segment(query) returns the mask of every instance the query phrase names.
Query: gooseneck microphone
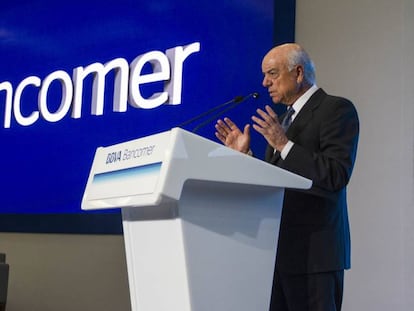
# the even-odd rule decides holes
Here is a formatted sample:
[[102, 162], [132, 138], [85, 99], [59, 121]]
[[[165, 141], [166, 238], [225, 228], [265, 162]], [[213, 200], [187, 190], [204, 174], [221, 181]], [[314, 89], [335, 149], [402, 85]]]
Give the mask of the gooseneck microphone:
[[209, 123], [224, 113], [234, 108], [243, 102], [247, 99], [251, 97], [257, 99], [260, 95], [256, 92], [249, 94], [245, 96], [236, 96], [231, 100], [222, 104], [216, 106], [178, 125], [179, 128], [192, 123], [199, 120], [204, 117], [209, 115], [217, 111], [213, 116], [207, 119], [203, 122], [197, 125], [191, 132], [195, 133], [201, 128]]

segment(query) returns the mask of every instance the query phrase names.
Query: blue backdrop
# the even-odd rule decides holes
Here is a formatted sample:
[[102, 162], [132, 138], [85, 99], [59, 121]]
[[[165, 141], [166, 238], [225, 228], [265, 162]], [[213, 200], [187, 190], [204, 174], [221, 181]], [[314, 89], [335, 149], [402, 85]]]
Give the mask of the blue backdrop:
[[[256, 92], [261, 94], [260, 100], [249, 100], [227, 114], [243, 126], [255, 110], [270, 102], [265, 90], [261, 85], [262, 75], [260, 67], [262, 57], [275, 41], [291, 41], [293, 36], [285, 29], [292, 29], [293, 1], [284, 2], [269, 0], [196, 1], [174, 0], [141, 1], [133, 0], [104, 1], [100, 0], [75, 0], [68, 2], [20, 0], [0, 3], [0, 138], [2, 146], [2, 180], [0, 206], [0, 231], [25, 231], [25, 226], [40, 223], [40, 231], [80, 232], [87, 231], [112, 232], [120, 230], [119, 211], [92, 213], [81, 212], [80, 205], [95, 150], [99, 146], [106, 146], [167, 130], [214, 106], [230, 100], [236, 96]], [[113, 112], [114, 73], [109, 73], [106, 78], [103, 115], [92, 115], [91, 110], [93, 76], [84, 79], [81, 118], [71, 118], [71, 110], [56, 122], [50, 122], [40, 113], [37, 120], [28, 125], [22, 125], [16, 117], [16, 111], [6, 107], [9, 99], [13, 108], [17, 105], [14, 100], [19, 85], [26, 77], [35, 76], [42, 82], [49, 75], [57, 71], [64, 71], [72, 78], [73, 69], [96, 63], [104, 64], [116, 58], [123, 58], [130, 64], [137, 56], [153, 51], [164, 52], [177, 46], [184, 46], [196, 42], [200, 42], [200, 50], [188, 56], [183, 65], [181, 102], [177, 105], [164, 104], [152, 109], [136, 108], [129, 104], [125, 112]], [[18, 103], [22, 116], [26, 118], [39, 109], [39, 86], [31, 85], [25, 88]], [[47, 107], [50, 112], [57, 112], [62, 101], [62, 84], [56, 80], [50, 85], [47, 95]], [[144, 85], [141, 90], [145, 98], [163, 90], [164, 84], [157, 82]], [[253, 151], [261, 157], [265, 141], [253, 132]], [[214, 121], [199, 130], [200, 135], [214, 140]], [[275, 15], [282, 18], [277, 18], [278, 36], [273, 32]], [[143, 74], [153, 72], [151, 65], [143, 68]], [[11, 86], [13, 91], [7, 91], [6, 86]]]

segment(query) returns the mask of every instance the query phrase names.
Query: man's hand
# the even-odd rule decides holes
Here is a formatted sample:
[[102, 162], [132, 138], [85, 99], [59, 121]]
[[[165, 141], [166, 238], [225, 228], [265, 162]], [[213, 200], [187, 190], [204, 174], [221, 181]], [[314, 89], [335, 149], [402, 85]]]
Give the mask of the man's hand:
[[216, 130], [215, 136], [225, 145], [233, 149], [244, 153], [248, 153], [250, 146], [250, 125], [248, 124], [245, 126], [243, 132], [228, 118], [224, 118], [224, 120], [218, 120], [215, 126]]
[[285, 134], [284, 131], [279, 122], [276, 114], [267, 104], [265, 107], [266, 112], [260, 109], [257, 109], [257, 112], [260, 117], [252, 116], [252, 120], [257, 124], [253, 124], [253, 128], [262, 135], [271, 146], [276, 150], [281, 151], [288, 141], [288, 139]]

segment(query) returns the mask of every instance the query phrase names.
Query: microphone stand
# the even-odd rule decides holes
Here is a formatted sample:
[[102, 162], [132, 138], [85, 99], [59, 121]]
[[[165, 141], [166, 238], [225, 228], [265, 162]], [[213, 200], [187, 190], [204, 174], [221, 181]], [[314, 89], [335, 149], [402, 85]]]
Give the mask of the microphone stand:
[[255, 99], [259, 97], [258, 93], [255, 92], [245, 96], [237, 96], [231, 100], [229, 101], [214, 107], [178, 125], [178, 127], [181, 127], [187, 125], [204, 117], [218, 110], [220, 110], [218, 112], [211, 117], [206, 120], [195, 127], [192, 131], [194, 133], [207, 124], [222, 114], [234, 108], [250, 97], [252, 97]]
[[222, 108], [231, 104], [236, 103], [243, 101], [243, 97], [241, 96], [237, 96], [231, 100], [224, 103], [216, 106], [184, 122], [178, 125], [177, 126], [177, 127], [181, 127], [189, 124], [194, 122], [201, 118], [210, 114], [213, 112], [218, 110]]

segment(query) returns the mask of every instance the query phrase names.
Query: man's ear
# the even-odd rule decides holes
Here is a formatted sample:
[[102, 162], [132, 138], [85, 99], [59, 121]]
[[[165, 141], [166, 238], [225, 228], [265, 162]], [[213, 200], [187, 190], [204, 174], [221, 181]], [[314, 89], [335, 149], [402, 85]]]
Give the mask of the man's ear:
[[303, 66], [299, 65], [297, 65], [295, 69], [296, 77], [298, 83], [302, 83], [304, 80], [304, 70]]

